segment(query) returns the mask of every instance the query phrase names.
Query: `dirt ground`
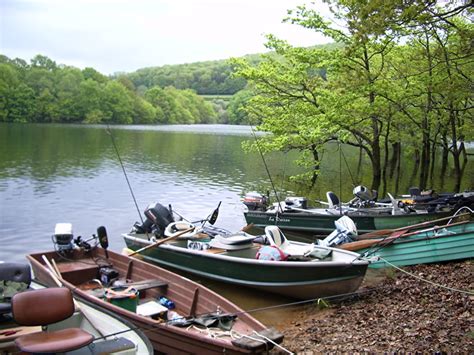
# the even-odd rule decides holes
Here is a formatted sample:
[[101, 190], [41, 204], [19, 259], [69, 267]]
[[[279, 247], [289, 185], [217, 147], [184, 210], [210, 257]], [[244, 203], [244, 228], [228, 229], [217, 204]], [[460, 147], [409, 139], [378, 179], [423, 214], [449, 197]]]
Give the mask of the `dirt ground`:
[[[466, 261], [441, 264], [421, 265], [402, 268], [427, 282], [393, 269], [387, 269], [367, 278], [359, 290], [362, 294], [338, 303], [331, 303], [328, 308], [322, 310], [316, 305], [307, 306], [295, 316], [295, 320], [282, 329], [285, 339], [282, 345], [287, 349], [297, 354], [339, 353], [391, 353], [474, 354], [474, 261]], [[469, 294], [443, 288], [430, 283], [435, 283], [455, 289], [469, 291]]]

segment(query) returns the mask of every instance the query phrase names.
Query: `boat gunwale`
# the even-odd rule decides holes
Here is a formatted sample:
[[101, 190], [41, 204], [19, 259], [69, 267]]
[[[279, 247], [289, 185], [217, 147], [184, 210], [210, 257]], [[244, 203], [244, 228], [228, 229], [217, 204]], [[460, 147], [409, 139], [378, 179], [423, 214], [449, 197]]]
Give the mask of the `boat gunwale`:
[[[148, 331], [152, 331], [165, 332], [169, 331], [180, 337], [184, 336], [193, 339], [193, 341], [202, 342], [203, 340], [202, 334], [195, 332], [190, 332], [185, 328], [174, 326], [167, 323], [158, 323], [152, 319], [145, 316], [141, 316], [135, 313], [100, 299], [86, 292], [67, 280], [63, 279], [63, 285], [69, 289], [82, 300], [97, 304], [98, 307], [102, 308], [126, 318], [129, 322], [136, 323], [139, 328], [147, 327]], [[223, 297], [214, 291], [192, 280], [177, 274], [176, 275], [203, 291], [214, 295], [220, 300], [226, 302], [231, 309], [230, 313], [246, 314], [246, 312], [234, 303]], [[37, 268], [41, 270], [54, 282], [45, 264], [40, 261], [42, 255], [50, 255], [56, 253], [53, 251], [40, 252], [28, 254], [26, 257], [32, 266], [33, 272]], [[231, 340], [227, 340], [223, 338], [212, 338], [206, 343], [210, 346], [217, 347], [234, 351], [237, 349], [240, 351], [245, 350], [232, 344]], [[242, 321], [249, 327], [257, 331], [266, 329], [265, 325], [253, 317], [244, 317]], [[158, 266], [137, 259], [131, 258], [134, 262], [145, 263], [155, 268], [162, 269], [167, 273], [171, 272]], [[127, 257], [118, 253], [114, 252], [119, 257]], [[36, 278], [35, 282], [40, 282]], [[109, 249], [109, 256], [111, 251]]]
[[[273, 266], [277, 266], [297, 268], [309, 268], [310, 265], [316, 268], [318, 266], [331, 266], [338, 267], [350, 265], [368, 265], [370, 261], [362, 259], [362, 255], [358, 253], [341, 249], [327, 247], [333, 252], [343, 254], [347, 256], [353, 256], [354, 260], [342, 261], [322, 261], [318, 260], [298, 261], [281, 261], [263, 260], [244, 258], [222, 254], [207, 253], [204, 251], [184, 248], [165, 243], [156, 246], [157, 248], [168, 249], [171, 251], [214, 259], [229, 261], [233, 261], [237, 263], [253, 264], [258, 265], [264, 264]], [[154, 244], [149, 240], [133, 236], [128, 233], [121, 234], [123, 238], [146, 246]], [[290, 242], [294, 244], [299, 242]]]
[[249, 214], [256, 214], [249, 217], [262, 218], [259, 216], [277, 216], [280, 218], [295, 216], [304, 218], [309, 217], [320, 217], [324, 218], [329, 217], [341, 217], [345, 215], [349, 217], [364, 218], [397, 218], [397, 219], [410, 217], [421, 216], [441, 215], [453, 213], [450, 211], [421, 212], [417, 211], [409, 213], [395, 214], [375, 213], [373, 214], [369, 212], [365, 213], [357, 214], [357, 211], [348, 211], [354, 213], [348, 213], [345, 211], [341, 215], [340, 213], [336, 214], [330, 213], [325, 209], [321, 209], [321, 212], [309, 212], [312, 210], [319, 210], [317, 208], [313, 209], [307, 209], [307, 211], [286, 211], [282, 212], [270, 211], [243, 211], [245, 217]]

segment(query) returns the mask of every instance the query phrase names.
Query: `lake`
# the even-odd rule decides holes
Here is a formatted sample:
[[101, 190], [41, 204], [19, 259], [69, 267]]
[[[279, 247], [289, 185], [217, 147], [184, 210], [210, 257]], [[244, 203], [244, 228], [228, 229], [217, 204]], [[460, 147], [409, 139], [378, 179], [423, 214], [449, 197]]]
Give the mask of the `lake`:
[[[106, 226], [111, 250], [120, 251], [125, 247], [120, 234], [129, 231], [149, 203], [172, 204], [173, 209], [191, 220], [202, 219], [212, 212], [222, 200], [217, 226], [236, 231], [245, 225], [241, 200], [246, 192], [256, 190], [262, 192], [272, 189], [262, 159], [258, 153], [244, 153], [241, 148], [242, 141], [253, 139], [250, 127], [221, 125], [165, 126], [112, 126], [109, 134], [105, 126], [70, 125], [0, 124], [0, 236], [0, 261], [25, 261], [24, 254], [53, 249], [52, 238], [57, 222], [72, 222], [74, 235], [87, 239], [101, 226]], [[342, 156], [338, 151], [337, 145], [333, 145], [323, 154], [322, 173], [315, 188], [309, 192], [306, 187], [295, 184], [282, 184], [290, 176], [300, 171], [292, 162], [297, 153], [274, 153], [266, 156], [265, 160], [278, 192], [323, 197], [327, 190], [338, 191], [343, 200], [350, 200], [353, 186], [350, 178], [356, 169], [357, 151], [348, 149]], [[248, 309], [289, 301], [268, 295], [264, 297], [254, 291], [231, 288], [206, 281], [202, 281]], [[463, 188], [472, 186], [472, 164], [469, 165]], [[413, 182], [405, 177], [400, 186], [406, 190]], [[362, 180], [370, 183], [369, 169], [363, 170]], [[138, 212], [127, 183], [124, 170], [138, 205]], [[366, 160], [362, 168], [369, 166]], [[119, 154], [112, 143], [113, 138]], [[407, 171], [411, 169], [407, 160]]]

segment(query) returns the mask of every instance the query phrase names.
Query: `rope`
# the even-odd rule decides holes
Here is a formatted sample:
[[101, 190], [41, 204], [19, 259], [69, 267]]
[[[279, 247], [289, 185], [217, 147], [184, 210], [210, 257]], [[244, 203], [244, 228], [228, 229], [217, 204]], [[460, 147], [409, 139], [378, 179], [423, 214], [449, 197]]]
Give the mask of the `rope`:
[[459, 208], [452, 217], [451, 220], [450, 218], [447, 224], [449, 224], [447, 225], [451, 224], [452, 220], [457, 217], [457, 216], [460, 212], [464, 210], [468, 210], [471, 214], [474, 214], [474, 211], [470, 208], [468, 206], [464, 206], [460, 208]]
[[445, 289], [453, 292], [457, 292], [466, 294], [470, 295], [474, 295], [474, 292], [462, 290], [442, 285], [423, 278], [419, 276], [409, 272], [393, 264], [381, 257], [379, 257], [380, 259], [381, 260], [390, 266], [402, 272], [419, 280], [430, 284], [436, 287], [444, 288]]

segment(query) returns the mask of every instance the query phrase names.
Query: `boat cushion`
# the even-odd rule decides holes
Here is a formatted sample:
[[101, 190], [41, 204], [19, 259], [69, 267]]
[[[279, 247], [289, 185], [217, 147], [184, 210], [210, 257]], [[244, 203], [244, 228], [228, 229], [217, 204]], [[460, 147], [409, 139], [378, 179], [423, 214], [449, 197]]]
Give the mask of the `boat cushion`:
[[50, 324], [61, 321], [71, 316], [74, 312], [74, 305], [71, 291], [65, 288], [47, 288], [45, 289], [34, 290], [15, 294], [12, 299], [12, 309], [14, 318], [17, 323], [21, 325], [31, 326], [44, 325]]
[[15, 343], [22, 351], [30, 353], [59, 353], [78, 349], [89, 344], [93, 341], [93, 336], [90, 334], [78, 328], [70, 328], [51, 332], [41, 332], [24, 335], [16, 339]]

